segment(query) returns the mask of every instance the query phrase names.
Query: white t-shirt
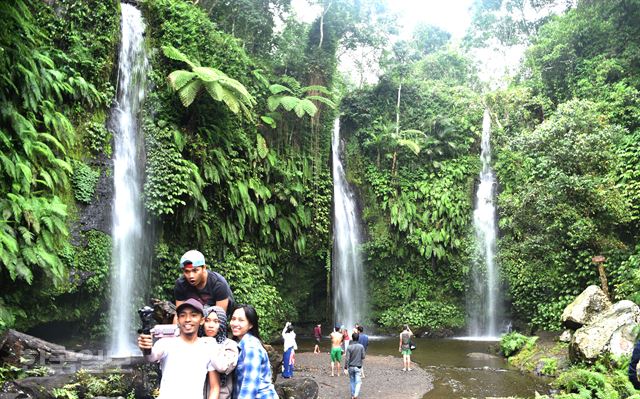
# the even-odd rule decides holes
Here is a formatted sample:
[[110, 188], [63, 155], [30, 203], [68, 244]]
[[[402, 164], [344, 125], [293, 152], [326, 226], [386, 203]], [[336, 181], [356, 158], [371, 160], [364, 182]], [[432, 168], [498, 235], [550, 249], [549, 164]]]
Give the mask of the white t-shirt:
[[152, 361], [159, 361], [162, 372], [162, 379], [160, 385], [160, 396], [156, 399], [202, 399], [206, 375], [208, 370], [212, 370], [211, 361], [212, 353], [210, 345], [206, 345], [200, 338], [193, 343], [188, 343], [179, 337], [159, 339], [153, 346], [152, 354], [147, 358]]

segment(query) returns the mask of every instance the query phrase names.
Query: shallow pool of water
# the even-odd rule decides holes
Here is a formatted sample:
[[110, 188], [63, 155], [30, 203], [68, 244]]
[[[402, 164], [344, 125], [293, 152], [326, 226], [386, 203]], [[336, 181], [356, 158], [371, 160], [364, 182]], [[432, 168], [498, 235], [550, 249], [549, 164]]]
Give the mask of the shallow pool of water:
[[[417, 348], [412, 355], [412, 360], [434, 375], [434, 389], [425, 395], [423, 399], [455, 399], [517, 396], [523, 398], [533, 398], [536, 391], [542, 395], [549, 392], [548, 380], [525, 374], [510, 366], [503, 358], [489, 355], [495, 352], [492, 348], [498, 342], [487, 342], [450, 339], [427, 339], [417, 338], [416, 342]], [[398, 339], [388, 338], [371, 338], [367, 354], [378, 355], [391, 355], [397, 357], [397, 362], [388, 365], [402, 369], [402, 361], [398, 348]], [[309, 340], [298, 340], [299, 350], [306, 351], [313, 351], [313, 342]], [[322, 351], [328, 351], [329, 345], [328, 340], [323, 340]]]

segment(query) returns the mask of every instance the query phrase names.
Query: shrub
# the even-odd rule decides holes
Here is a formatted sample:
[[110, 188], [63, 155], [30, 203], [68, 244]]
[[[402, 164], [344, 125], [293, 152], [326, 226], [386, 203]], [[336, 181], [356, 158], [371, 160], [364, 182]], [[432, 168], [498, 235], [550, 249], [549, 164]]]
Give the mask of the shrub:
[[381, 313], [378, 323], [386, 327], [398, 327], [407, 324], [417, 327], [422, 328], [438, 329], [443, 328], [458, 328], [464, 326], [464, 313], [459, 307], [447, 303], [432, 301], [416, 300], [398, 307], [389, 308]]
[[518, 352], [526, 346], [531, 347], [536, 341], [538, 337], [528, 337], [517, 332], [512, 332], [502, 336], [500, 343], [500, 350], [503, 355], [507, 357], [511, 356]]

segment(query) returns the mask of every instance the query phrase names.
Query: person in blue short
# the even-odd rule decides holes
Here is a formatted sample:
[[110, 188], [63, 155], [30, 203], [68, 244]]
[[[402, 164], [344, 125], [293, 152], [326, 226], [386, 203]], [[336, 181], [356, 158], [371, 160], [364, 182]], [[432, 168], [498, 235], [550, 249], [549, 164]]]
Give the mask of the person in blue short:
[[260, 340], [259, 333], [258, 316], [254, 308], [249, 305], [240, 305], [234, 310], [230, 322], [231, 330], [235, 340], [238, 341], [239, 355], [235, 375], [233, 399], [278, 399], [272, 380], [272, 373], [268, 355]]
[[290, 322], [287, 322], [282, 332], [282, 336], [284, 340], [284, 344], [283, 348], [284, 352], [283, 359], [283, 370], [282, 374], [283, 378], [290, 378], [293, 376], [295, 353], [297, 349], [296, 336], [293, 327]]

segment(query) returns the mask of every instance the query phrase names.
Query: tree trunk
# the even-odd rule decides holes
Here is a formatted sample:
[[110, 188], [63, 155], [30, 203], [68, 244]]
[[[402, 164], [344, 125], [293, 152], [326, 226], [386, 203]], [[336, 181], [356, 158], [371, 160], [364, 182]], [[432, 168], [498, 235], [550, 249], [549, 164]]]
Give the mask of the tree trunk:
[[320, 22], [319, 26], [320, 34], [320, 38], [318, 47], [319, 49], [322, 47], [323, 41], [323, 29], [324, 17], [327, 12], [332, 4], [332, 2], [330, 2], [327, 7], [322, 13], [320, 17]]
[[[398, 89], [397, 97], [396, 110], [396, 141], [399, 137], [400, 117], [400, 108], [401, 94], [402, 82], [400, 82]], [[397, 171], [397, 149], [393, 152], [392, 169], [392, 175], [395, 176]]]
[[400, 82], [398, 89], [397, 97], [396, 112], [396, 136], [400, 135], [399, 134], [400, 120], [400, 109], [401, 93], [402, 83]]
[[392, 175], [394, 176], [396, 175], [397, 167], [397, 150], [394, 150], [392, 161], [392, 167], [391, 172], [392, 170]]

